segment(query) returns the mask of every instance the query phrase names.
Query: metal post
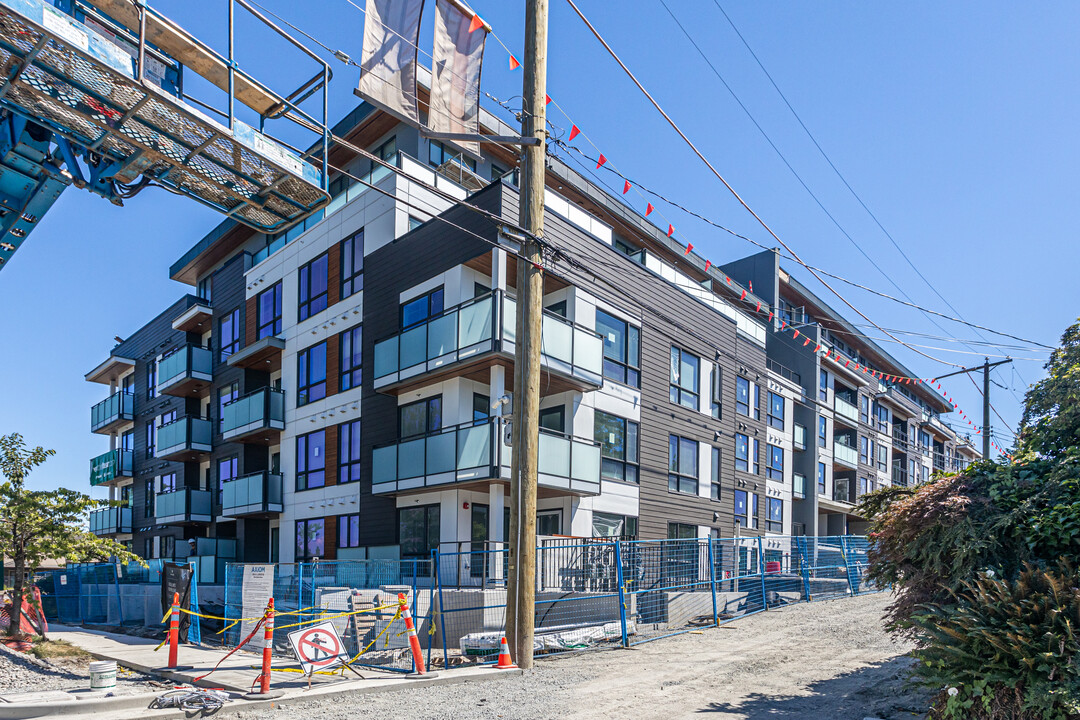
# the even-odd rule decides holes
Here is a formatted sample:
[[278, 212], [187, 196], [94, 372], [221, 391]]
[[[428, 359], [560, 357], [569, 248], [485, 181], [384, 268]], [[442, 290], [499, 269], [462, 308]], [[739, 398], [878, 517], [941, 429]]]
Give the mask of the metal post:
[[761, 536], [758, 536], [757, 540], [758, 552], [759, 568], [761, 579], [762, 602], [764, 611], [768, 609], [766, 592], [765, 571], [765, 565], [763, 551], [763, 541]]
[[228, 7], [228, 94], [228, 105], [229, 127], [230, 131], [234, 130], [235, 112], [235, 67], [236, 67], [234, 55], [234, 27], [235, 5], [234, 0], [229, 0]]
[[137, 4], [139, 9], [139, 38], [138, 57], [137, 61], [138, 65], [138, 80], [140, 83], [144, 81], [145, 54], [146, 34], [146, 17], [147, 9], [144, 1], [140, 0]]
[[448, 658], [447, 637], [446, 633], [445, 608], [442, 589], [440, 566], [440, 550], [434, 547], [436, 582], [438, 590], [439, 604], [439, 611], [440, 633], [442, 637], [442, 641], [444, 654], [444, 668], [449, 668]]
[[[118, 614], [120, 621], [120, 625], [124, 626], [123, 604], [119, 582], [119, 572], [117, 566], [113, 563], [114, 581], [114, 586], [116, 590]], [[42, 617], [44, 616], [42, 611]]]
[[541, 332], [543, 287], [542, 253], [538, 239], [543, 233], [546, 139], [546, 73], [548, 0], [527, 0], [524, 59], [522, 136], [537, 138], [538, 144], [525, 146], [523, 154], [519, 218], [529, 236], [522, 242], [521, 257], [517, 263], [517, 315], [514, 376], [513, 445], [511, 476], [511, 521], [507, 619], [511, 650], [522, 668], [531, 669], [535, 614], [535, 543]]
[[622, 641], [623, 647], [629, 647], [626, 611], [626, 596], [624, 582], [621, 549], [621, 541], [615, 540], [615, 552], [616, 578], [618, 586], [618, 595]]
[[807, 547], [807, 541], [805, 537], [801, 537], [797, 539], [802, 561], [802, 573], [804, 585], [804, 596], [807, 601], [811, 601], [809, 569], [809, 557]]
[[848, 558], [846, 536], [840, 536], [841, 553], [844, 564], [845, 574], [847, 578], [849, 586], [849, 592], [853, 595], [857, 594], [857, 590], [852, 582], [851, 570]]
[[708, 545], [708, 559], [710, 571], [710, 586], [712, 597], [714, 627], [718, 625], [717, 587], [716, 569], [714, 559], [713, 540], [711, 537], [707, 539]]

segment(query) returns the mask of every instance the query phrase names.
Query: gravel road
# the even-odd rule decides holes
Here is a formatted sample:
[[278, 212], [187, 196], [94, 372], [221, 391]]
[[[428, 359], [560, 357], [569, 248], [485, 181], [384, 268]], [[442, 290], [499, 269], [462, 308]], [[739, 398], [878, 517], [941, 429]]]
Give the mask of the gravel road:
[[585, 653], [540, 661], [528, 674], [492, 682], [430, 687], [389, 693], [346, 695], [284, 706], [272, 711], [239, 711], [218, 716], [223, 720], [271, 718], [345, 720], [388, 717], [523, 720], [537, 718], [584, 718], [607, 720], [692, 717], [702, 713], [724, 720], [760, 720], [780, 718], [828, 718], [832, 720], [862, 720], [867, 717], [897, 720], [922, 717], [930, 694], [907, 686], [906, 677], [911, 661], [903, 655], [911, 649], [883, 633], [881, 618], [889, 599], [885, 593], [861, 597], [794, 606], [741, 619], [723, 628], [658, 640], [632, 649]]

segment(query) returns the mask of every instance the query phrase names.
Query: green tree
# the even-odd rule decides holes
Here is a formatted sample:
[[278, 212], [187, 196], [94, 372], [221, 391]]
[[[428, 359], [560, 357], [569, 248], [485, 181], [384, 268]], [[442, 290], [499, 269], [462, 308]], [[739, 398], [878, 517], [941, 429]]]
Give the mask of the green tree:
[[[26, 592], [23, 579], [26, 568], [34, 569], [47, 558], [63, 558], [70, 562], [82, 562], [94, 560], [143, 561], [118, 542], [92, 534], [84, 526], [89, 510], [118, 505], [105, 500], [95, 500], [84, 494], [65, 488], [49, 491], [26, 489], [26, 479], [30, 472], [56, 452], [39, 447], [28, 449], [21, 435], [14, 433], [0, 437], [0, 473], [5, 478], [0, 485], [0, 555], [12, 558], [14, 565], [14, 598], [23, 598]], [[19, 623], [14, 620], [9, 627], [9, 634], [18, 633]]]
[[1060, 347], [1053, 351], [1045, 367], [1048, 376], [1031, 386], [1025, 397], [1025, 406], [1019, 434], [1017, 462], [1023, 462], [1038, 457], [1063, 460], [1080, 460], [1080, 321], [1067, 329], [1062, 337]]

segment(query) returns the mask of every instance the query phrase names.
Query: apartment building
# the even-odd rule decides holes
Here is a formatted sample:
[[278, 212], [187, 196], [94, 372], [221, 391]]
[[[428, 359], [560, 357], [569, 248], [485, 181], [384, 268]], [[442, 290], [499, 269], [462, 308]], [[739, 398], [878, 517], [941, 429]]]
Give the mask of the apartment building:
[[[226, 219], [173, 265], [169, 275], [194, 290], [118, 345], [86, 378], [109, 386], [107, 397], [92, 410], [92, 431], [109, 437], [109, 450], [92, 461], [91, 480], [126, 505], [94, 512], [93, 531], [116, 537], [147, 558], [197, 557], [203, 582], [219, 582], [225, 561], [282, 562], [322, 559], [429, 557], [432, 550], [469, 550], [504, 542], [509, 523], [508, 490], [515, 328], [516, 241], [499, 226], [517, 221], [516, 158], [494, 143], [472, 158], [364, 103], [337, 124], [335, 132], [397, 167], [395, 173], [337, 146], [330, 160], [375, 188], [341, 175], [332, 181], [330, 205], [287, 232], [270, 237]], [[650, 539], [769, 534], [835, 534], [858, 524], [851, 514], [861, 481], [892, 482], [895, 462], [924, 455], [900, 450], [900, 435], [840, 414], [838, 397], [894, 413], [909, 404], [930, 416], [910, 415], [910, 447], [927, 446], [947, 464], [964, 455], [937, 415], [944, 400], [865, 386], [865, 379], [830, 374], [820, 402], [814, 358], [787, 347], [751, 309], [757, 301], [805, 309], [826, 329], [850, 326], [784, 274], [773, 257], [771, 282], [758, 255], [726, 271], [766, 292], [748, 296], [615, 197], [567, 166], [551, 159], [547, 177], [545, 239], [562, 252], [545, 273], [537, 526], [539, 534]], [[835, 448], [858, 448], [860, 433], [875, 443], [864, 464]], [[508, 136], [514, 131], [484, 111], [484, 131]], [[817, 462], [827, 462], [821, 493], [812, 492]], [[818, 414], [826, 419], [826, 445], [815, 442]], [[888, 445], [883, 468], [877, 465], [879, 441]]]

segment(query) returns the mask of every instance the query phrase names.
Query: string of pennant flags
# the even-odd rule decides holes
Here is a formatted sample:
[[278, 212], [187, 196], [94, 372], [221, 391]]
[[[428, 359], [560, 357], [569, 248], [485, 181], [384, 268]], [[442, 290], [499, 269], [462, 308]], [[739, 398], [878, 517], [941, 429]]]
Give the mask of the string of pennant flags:
[[[879, 380], [899, 385], [925, 385], [931, 390], [936, 389], [975, 435], [981, 435], [983, 428], [976, 424], [950, 395], [936, 378], [917, 378], [887, 373], [870, 367], [842, 355], [834, 349], [815, 342], [814, 353], [820, 355], [823, 360], [831, 360], [835, 363], [855, 372], [871, 376]], [[724, 282], [747, 308], [752, 308], [756, 315], [764, 317], [774, 332], [790, 333], [793, 340], [803, 339], [803, 346], [808, 347], [814, 340], [796, 327], [791, 327], [776, 309], [754, 297], [748, 300], [748, 295], [753, 296], [752, 280], [745, 288], [724, 273]], [[606, 166], [624, 180], [622, 195], [626, 196], [632, 189], [645, 205], [644, 217], [654, 214], [663, 215], [631, 182], [619, 173], [609, 159], [562, 107], [547, 94], [545, 98], [545, 105], [554, 105], [571, 124], [567, 143], [571, 143], [581, 137], [594, 149], [596, 154], [596, 171]], [[469, 28], [470, 33], [481, 28], [488, 28], [489, 33], [507, 53], [509, 71], [521, 69], [521, 63], [510, 49], [486, 23], [475, 13]], [[676, 231], [672, 222], [668, 221], [666, 235], [686, 247], [682, 255], [687, 256], [695, 249], [691, 242], [683, 242], [675, 238]], [[1011, 460], [1012, 455], [991, 439], [989, 443], [1005, 457]], [[705, 273], [714, 265], [710, 259], [705, 259]]]

